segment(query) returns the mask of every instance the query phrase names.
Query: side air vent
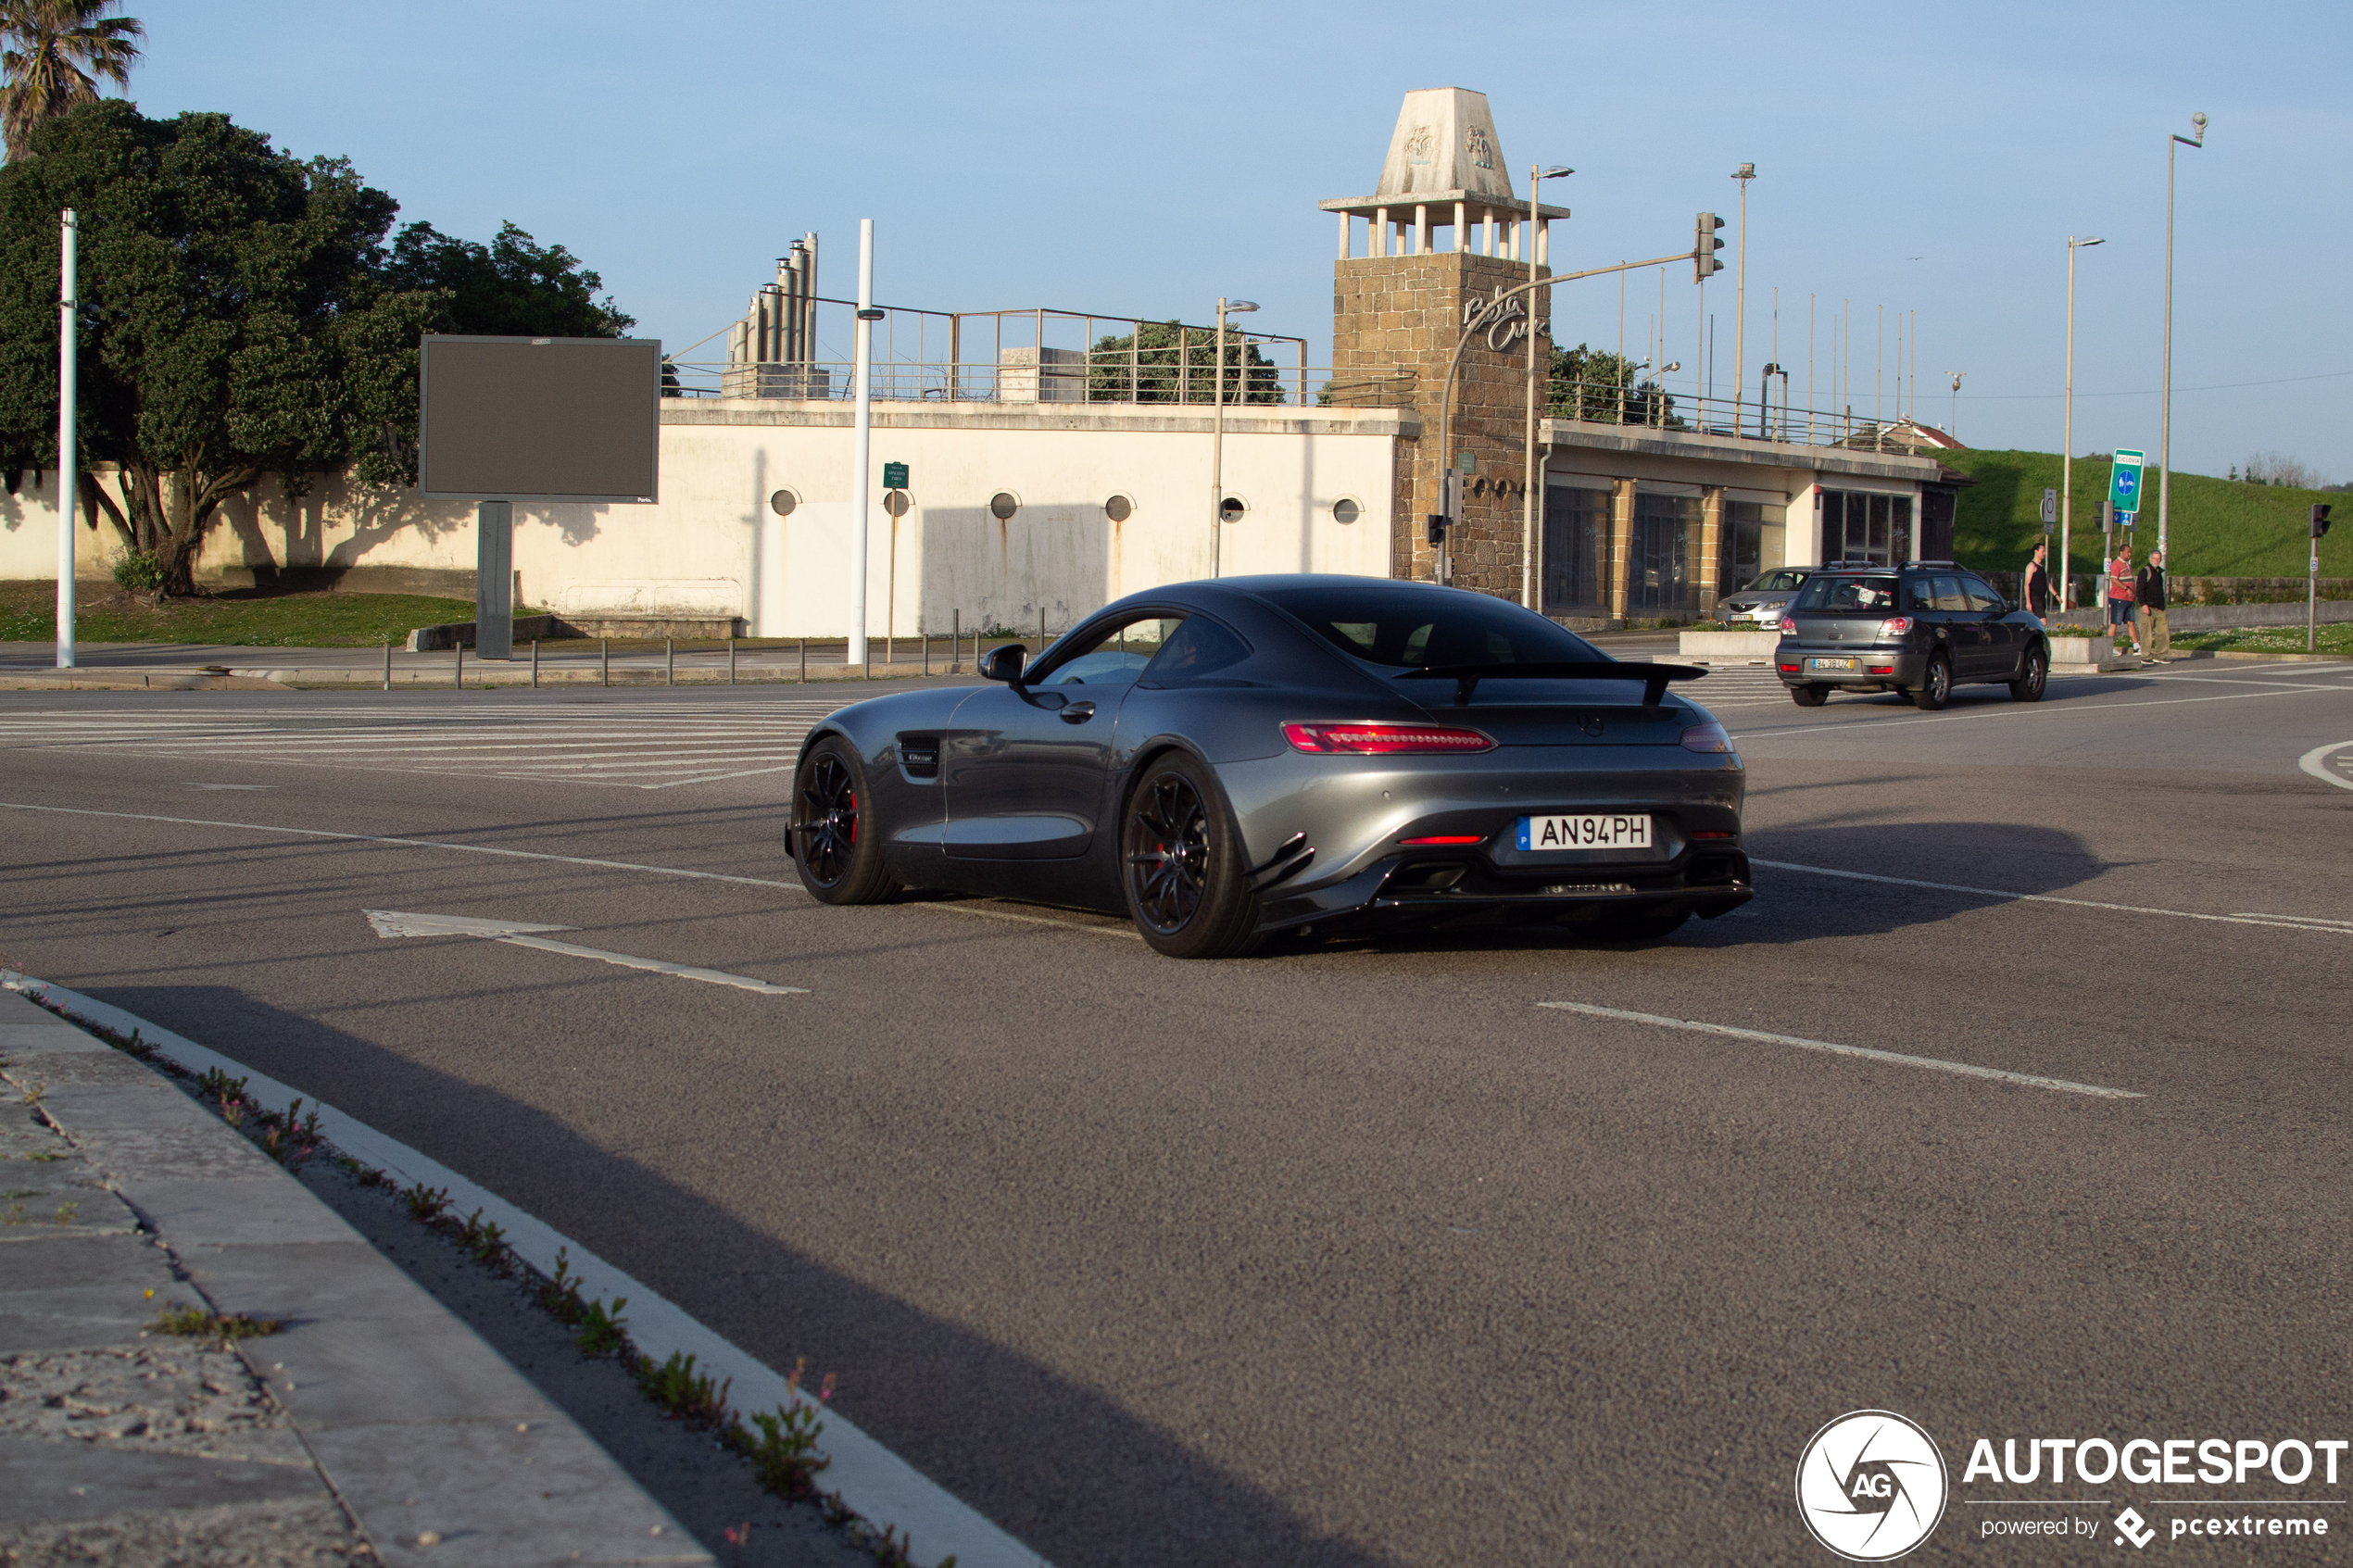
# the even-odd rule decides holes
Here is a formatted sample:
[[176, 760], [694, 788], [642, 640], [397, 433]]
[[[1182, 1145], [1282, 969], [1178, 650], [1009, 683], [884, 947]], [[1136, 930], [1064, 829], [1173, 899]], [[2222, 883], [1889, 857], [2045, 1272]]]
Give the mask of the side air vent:
[[899, 737], [898, 749], [900, 765], [909, 776], [921, 779], [933, 779], [937, 777], [939, 759], [939, 736], [931, 734], [903, 734]]

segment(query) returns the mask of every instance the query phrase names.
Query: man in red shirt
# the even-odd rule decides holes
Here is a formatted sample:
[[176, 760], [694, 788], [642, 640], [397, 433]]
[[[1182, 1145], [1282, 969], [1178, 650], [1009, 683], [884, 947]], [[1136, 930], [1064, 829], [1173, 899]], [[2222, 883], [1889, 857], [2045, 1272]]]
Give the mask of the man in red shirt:
[[2141, 657], [2142, 651], [2134, 633], [2135, 581], [2129, 545], [2110, 562], [2107, 597], [2110, 635], [2120, 646], [2129, 641], [2133, 657]]

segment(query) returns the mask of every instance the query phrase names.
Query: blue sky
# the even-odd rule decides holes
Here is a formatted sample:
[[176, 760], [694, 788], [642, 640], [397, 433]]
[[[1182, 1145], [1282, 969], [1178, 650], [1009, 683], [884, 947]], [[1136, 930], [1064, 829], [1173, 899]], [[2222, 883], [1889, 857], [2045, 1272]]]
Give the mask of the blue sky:
[[[2353, 372], [2341, 278], [2353, 232], [2353, 110], [2341, 89], [2353, 7], [2318, 5], [757, 5], [645, 6], [131, 0], [150, 34], [131, 94], [149, 114], [222, 109], [296, 152], [346, 155], [412, 218], [484, 239], [506, 218], [587, 259], [647, 333], [682, 346], [735, 316], [792, 236], [814, 228], [825, 243], [824, 293], [849, 292], [859, 218], [877, 220], [880, 298], [950, 310], [1040, 306], [1201, 320], [1222, 292], [1262, 301], [1261, 328], [1311, 338], [1327, 358], [1334, 222], [1315, 203], [1372, 190], [1403, 91], [1454, 84], [1488, 93], [1508, 161], [1575, 165], [1547, 194], [1576, 212], [1553, 251], [1562, 270], [1687, 247], [1694, 210], [1736, 211], [1735, 165], [1755, 161], [1748, 231], [1748, 366], [1771, 357], [1771, 290], [1780, 288], [1780, 355], [1803, 402], [1807, 295], [1815, 296], [1817, 403], [1828, 407], [1829, 314], [1853, 302], [1856, 404], [1869, 407], [1876, 309], [1898, 312], [1919, 311], [1920, 415], [1946, 421], [1945, 371], [1968, 371], [1953, 422], [1972, 445], [2058, 446], [2067, 235], [2105, 236], [2079, 263], [2076, 449], [2158, 445], [2166, 134], [2208, 114], [2208, 147], [2180, 157], [2174, 444], [2180, 468], [2217, 473], [2265, 448], [2353, 479]], [[1667, 354], [1689, 365], [1710, 310], [1728, 393], [1735, 300], [1730, 271], [1701, 290], [1684, 267], [1667, 280]], [[1561, 290], [1554, 319], [1562, 341], [1617, 344], [1617, 289], [1598, 280]], [[1655, 273], [1629, 285], [1629, 347], [1639, 347], [1659, 302]]]

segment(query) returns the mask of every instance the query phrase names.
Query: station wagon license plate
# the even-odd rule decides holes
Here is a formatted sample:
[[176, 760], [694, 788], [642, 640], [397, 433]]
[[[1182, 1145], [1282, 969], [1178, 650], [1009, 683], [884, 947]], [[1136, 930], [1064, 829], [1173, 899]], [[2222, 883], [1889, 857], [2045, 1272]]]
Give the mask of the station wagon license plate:
[[1842, 658], [1808, 658], [1807, 664], [1810, 669], [1820, 670], [1852, 671], [1857, 668], [1857, 660], [1851, 657]]
[[1652, 847], [1652, 818], [1643, 814], [1583, 814], [1576, 815], [1522, 817], [1517, 822], [1516, 848], [1535, 852], [1627, 848], [1646, 849]]

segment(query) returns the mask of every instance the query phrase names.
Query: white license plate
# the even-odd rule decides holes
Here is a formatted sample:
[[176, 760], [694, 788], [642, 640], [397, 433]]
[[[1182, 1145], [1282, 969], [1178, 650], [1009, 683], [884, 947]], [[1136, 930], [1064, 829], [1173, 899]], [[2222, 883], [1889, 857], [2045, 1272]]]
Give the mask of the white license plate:
[[1807, 661], [1809, 668], [1816, 670], [1831, 670], [1852, 671], [1857, 668], [1857, 660], [1853, 658], [1810, 658]]
[[1519, 850], [1535, 852], [1630, 848], [1645, 849], [1652, 847], [1652, 818], [1643, 814], [1589, 814], [1526, 817], [1517, 820], [1516, 846]]

